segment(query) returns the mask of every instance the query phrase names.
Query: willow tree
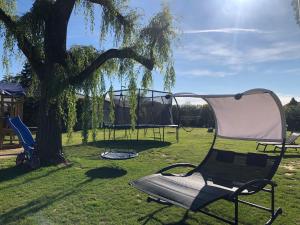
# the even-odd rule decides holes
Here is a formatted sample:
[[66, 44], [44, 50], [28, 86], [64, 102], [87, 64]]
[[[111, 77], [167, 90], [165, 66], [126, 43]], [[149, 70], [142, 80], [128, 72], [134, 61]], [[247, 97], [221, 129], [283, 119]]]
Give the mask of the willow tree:
[[[51, 163], [63, 161], [61, 135], [61, 107], [66, 102], [74, 105], [74, 96], [77, 89], [83, 90], [90, 96], [96, 96], [104, 90], [104, 76], [111, 76], [115, 74], [127, 80], [133, 96], [137, 86], [136, 82], [138, 74], [142, 74], [142, 87], [147, 87], [152, 81], [151, 71], [158, 68], [164, 75], [166, 89], [174, 84], [174, 72], [172, 60], [171, 42], [174, 37], [174, 30], [172, 24], [172, 17], [167, 7], [163, 6], [161, 11], [152, 17], [147, 25], [141, 25], [141, 17], [135, 9], [131, 10], [126, 0], [33, 0], [30, 10], [22, 15], [16, 13], [17, 0], [0, 0], [0, 38], [3, 38], [3, 55], [2, 60], [3, 64], [8, 67], [13, 55], [23, 55], [31, 65], [39, 80], [40, 92], [40, 102], [38, 123], [37, 146], [41, 161]], [[66, 44], [69, 19], [74, 9], [85, 15], [86, 22], [93, 29], [96, 15], [101, 14], [99, 38], [100, 42], [106, 40], [114, 45], [111, 49], [105, 49], [103, 44], [98, 49], [88, 46], [74, 46], [68, 49]], [[70, 128], [74, 122], [74, 117], [70, 111], [67, 122], [71, 123]], [[101, 105], [95, 97], [92, 104]], [[92, 107], [94, 112], [97, 107]]]
[[291, 3], [292, 6], [294, 10], [294, 13], [297, 24], [300, 25], [300, 1], [298, 0], [292, 0]]

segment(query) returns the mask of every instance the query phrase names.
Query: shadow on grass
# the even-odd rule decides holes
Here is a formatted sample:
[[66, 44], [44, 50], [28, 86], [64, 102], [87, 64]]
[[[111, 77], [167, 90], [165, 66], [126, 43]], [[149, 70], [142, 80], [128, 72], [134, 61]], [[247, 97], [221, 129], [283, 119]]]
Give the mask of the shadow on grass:
[[154, 221], [157, 223], [164, 225], [188, 225], [190, 224], [186, 221], [189, 219], [189, 220], [193, 220], [197, 223], [199, 222], [194, 218], [190, 217], [188, 214], [189, 211], [187, 210], [182, 218], [178, 221], [177, 222], [165, 223], [161, 220], [155, 216], [158, 212], [159, 213], [165, 209], [167, 209], [171, 207], [169, 204], [169, 206], [165, 206], [154, 211], [138, 219], [139, 222], [145, 221], [141, 224], [145, 225], [150, 222], [153, 221]]
[[106, 179], [115, 178], [123, 176], [127, 174], [127, 171], [121, 168], [111, 167], [99, 167], [101, 168], [97, 168], [89, 170], [85, 173], [87, 177], [88, 177], [91, 179], [95, 179], [99, 178], [100, 179]]
[[0, 224], [6, 224], [15, 222], [22, 219], [31, 214], [36, 213], [41, 210], [48, 207], [54, 203], [66, 198], [72, 195], [76, 194], [81, 191], [81, 189], [89, 183], [96, 179], [111, 178], [115, 178], [126, 175], [127, 171], [121, 168], [107, 167], [102, 167], [100, 168], [92, 169], [86, 172], [87, 179], [69, 188], [54, 194], [52, 193], [47, 194], [26, 203], [21, 206], [12, 209], [8, 211], [1, 214], [0, 219]]
[[296, 155], [294, 154], [286, 154], [282, 157], [287, 159], [290, 158], [300, 158], [300, 153]]
[[14, 167], [3, 168], [5, 169], [0, 169], [0, 182], [9, 180], [14, 179], [23, 175], [29, 172], [30, 170], [31, 169], [21, 166], [12, 166]]
[[67, 190], [55, 194], [51, 194], [46, 196], [42, 196], [26, 203], [21, 206], [14, 208], [6, 212], [1, 214], [0, 219], [0, 224], [6, 224], [15, 222], [24, 218], [28, 215], [36, 213], [44, 208], [45, 208], [56, 202], [65, 198], [71, 195], [78, 193], [81, 187], [83, 186], [87, 183], [92, 181], [92, 179], [88, 179]]
[[[13, 166], [15, 167], [11, 167], [3, 169], [0, 170], [0, 182], [5, 181], [11, 180], [26, 174], [30, 172], [32, 170], [25, 166]], [[0, 190], [3, 190], [8, 188], [15, 187], [18, 185], [22, 185], [48, 176], [54, 173], [71, 167], [73, 165], [71, 164], [65, 166], [56, 168], [45, 173], [41, 175], [36, 176], [31, 178], [26, 179], [26, 180], [16, 184], [8, 185], [4, 187], [0, 188]]]
[[[284, 156], [282, 157], [287, 159], [290, 158], [300, 158], [300, 152], [296, 150], [288, 150], [290, 149], [286, 150]], [[263, 151], [258, 151], [261, 153], [268, 154], [272, 153], [270, 154], [278, 154], [278, 156], [281, 152], [281, 150], [267, 150]]]
[[133, 150], [137, 152], [139, 152], [147, 150], [154, 148], [159, 148], [166, 147], [171, 145], [171, 142], [166, 142], [151, 140], [103, 140], [102, 141], [92, 142], [88, 144], [91, 146], [97, 147], [99, 148], [118, 149], [128, 149]]

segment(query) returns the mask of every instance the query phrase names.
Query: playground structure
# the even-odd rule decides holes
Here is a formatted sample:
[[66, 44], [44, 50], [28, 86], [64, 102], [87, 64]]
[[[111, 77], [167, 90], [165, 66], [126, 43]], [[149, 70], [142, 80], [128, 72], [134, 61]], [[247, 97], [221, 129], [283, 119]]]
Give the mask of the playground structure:
[[[175, 128], [176, 139], [178, 142], [178, 135], [179, 125], [173, 123], [173, 113], [172, 107], [176, 107], [178, 113], [179, 113], [177, 101], [176, 100], [171, 93], [167, 92], [153, 90], [137, 89], [136, 123], [135, 127], [136, 131], [136, 140], [139, 140], [140, 134], [139, 130], [142, 129], [145, 137], [149, 129], [152, 130], [153, 138], [154, 140], [165, 141], [165, 132], [166, 128]], [[106, 130], [108, 130], [108, 139], [116, 140], [116, 130], [124, 130], [126, 140], [132, 137], [132, 131], [130, 109], [130, 94], [128, 89], [124, 90], [116, 90], [111, 93], [107, 92], [105, 95], [104, 110], [104, 121], [103, 125], [104, 129], [104, 139], [106, 139]], [[114, 121], [110, 121], [111, 110], [114, 110], [113, 114], [114, 116]], [[109, 99], [111, 95], [113, 99]]]
[[[24, 90], [20, 84], [3, 82], [0, 82], [0, 149], [6, 148], [17, 147], [14, 143], [15, 139], [15, 135], [14, 131], [10, 128], [7, 122], [7, 118], [12, 117], [19, 116], [22, 120], [23, 116], [23, 106], [25, 93]], [[8, 137], [8, 139], [5, 138]]]

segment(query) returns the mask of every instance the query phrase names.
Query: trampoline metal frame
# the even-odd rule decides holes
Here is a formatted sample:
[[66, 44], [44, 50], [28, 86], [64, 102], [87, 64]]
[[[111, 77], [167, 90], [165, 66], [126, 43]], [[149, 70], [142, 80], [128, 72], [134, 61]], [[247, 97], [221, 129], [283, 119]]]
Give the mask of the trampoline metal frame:
[[[136, 140], [138, 141], [140, 136], [139, 131], [140, 129], [144, 129], [144, 136], [146, 136], [147, 132], [147, 130], [152, 128], [153, 136], [153, 140], [165, 141], [165, 128], [174, 128], [176, 129], [175, 134], [176, 142], [180, 141], [179, 140], [179, 125], [152, 125], [148, 124], [150, 125], [137, 125], [135, 126], [136, 134]], [[105, 141], [106, 139], [106, 131], [108, 128], [108, 140], [110, 140], [112, 135], [112, 140], [116, 140], [116, 130], [124, 130], [124, 135], [127, 140], [132, 137], [131, 136], [132, 132], [132, 128], [131, 125], [123, 126], [125, 125], [120, 126], [119, 128], [115, 125], [110, 126], [104, 125], [103, 128], [104, 129], [103, 136]], [[158, 135], [159, 137], [155, 136]]]
[[[151, 89], [138, 89], [138, 93], [137, 98], [138, 101], [136, 115], [137, 113], [137, 125], [135, 126], [136, 132], [136, 140], [138, 141], [140, 137], [139, 131], [140, 129], [144, 129], [144, 136], [146, 136], [147, 132], [147, 130], [152, 128], [153, 136], [153, 140], [165, 141], [165, 128], [176, 128], [175, 134], [176, 140], [177, 143], [179, 140], [179, 122], [180, 120], [178, 119], [178, 124], [161, 125], [159, 124], [140, 124], [140, 119], [139, 115], [140, 109], [140, 105], [141, 91], [144, 91], [151, 92], [151, 97], [142, 97], [145, 98], [151, 98], [152, 100], [151, 102], [153, 106], [153, 103], [154, 93], [159, 93], [163, 95], [159, 96], [156, 97], [165, 97], [168, 95], [173, 99], [174, 99], [175, 104], [171, 106], [176, 106], [178, 118], [181, 118], [180, 117], [180, 112], [178, 103], [175, 97], [173, 97], [172, 93], [169, 92], [159, 91]], [[128, 141], [129, 137], [131, 140], [132, 128], [131, 124], [114, 124], [108, 125], [103, 122], [103, 127], [104, 131], [103, 136], [104, 134], [104, 140], [106, 140], [106, 131], [108, 128], [108, 140], [110, 140], [112, 135], [112, 140], [116, 140], [116, 130], [124, 130], [125, 134], [125, 137]], [[112, 91], [116, 93], [124, 91], [129, 91], [129, 89], [123, 89], [125, 90], [120, 89], [122, 90], [118, 90]], [[171, 121], [173, 121], [173, 117], [172, 110], [170, 113]], [[104, 100], [105, 98], [109, 92], [104, 93]], [[153, 108], [152, 106], [151, 109], [153, 114]], [[114, 95], [117, 96], [122, 96], [120, 95]]]

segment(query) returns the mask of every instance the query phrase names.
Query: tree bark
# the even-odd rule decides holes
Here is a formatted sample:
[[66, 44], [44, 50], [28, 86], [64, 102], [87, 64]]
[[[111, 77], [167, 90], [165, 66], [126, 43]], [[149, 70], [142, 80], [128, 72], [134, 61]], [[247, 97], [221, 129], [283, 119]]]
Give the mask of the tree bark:
[[50, 100], [48, 96], [49, 88], [50, 84], [44, 81], [45, 82], [41, 82], [41, 95], [39, 107], [38, 129], [37, 138], [37, 143], [40, 160], [42, 164], [56, 164], [60, 163], [65, 162], [62, 152], [61, 125], [61, 119], [59, 113], [57, 101], [54, 99]]

